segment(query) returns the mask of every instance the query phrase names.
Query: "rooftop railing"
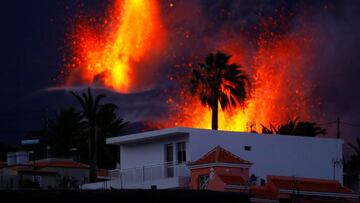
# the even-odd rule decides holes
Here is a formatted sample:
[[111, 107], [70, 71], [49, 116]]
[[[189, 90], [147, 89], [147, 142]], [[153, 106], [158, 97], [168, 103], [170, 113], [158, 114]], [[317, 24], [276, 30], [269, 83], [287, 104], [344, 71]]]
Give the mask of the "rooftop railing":
[[131, 168], [119, 170], [113, 170], [111, 173], [112, 180], [117, 180], [122, 187], [130, 185], [137, 185], [151, 182], [155, 181], [177, 177], [188, 177], [190, 174], [189, 168], [187, 167], [186, 162], [180, 163], [170, 162], [166, 162], [160, 164]]

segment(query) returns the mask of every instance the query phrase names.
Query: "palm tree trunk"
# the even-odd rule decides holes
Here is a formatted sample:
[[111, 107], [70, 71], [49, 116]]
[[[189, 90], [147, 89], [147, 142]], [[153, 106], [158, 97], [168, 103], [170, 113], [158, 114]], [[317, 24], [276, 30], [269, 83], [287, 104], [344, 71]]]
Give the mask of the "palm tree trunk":
[[[91, 151], [92, 147], [92, 141], [90, 133], [87, 135], [89, 136], [88, 139], [88, 160], [89, 166], [93, 165], [92, 164], [92, 149]], [[91, 182], [91, 179], [90, 178], [92, 175], [91, 167], [90, 166], [89, 169], [89, 180], [87, 181]]]
[[212, 129], [214, 130], [218, 130], [218, 100], [216, 100], [216, 104], [213, 105], [212, 110]]
[[89, 172], [90, 174], [90, 182], [96, 182], [97, 177], [96, 174], [96, 161], [97, 163], [96, 157], [97, 159], [96, 153], [97, 153], [95, 149], [96, 149], [96, 144], [95, 135], [96, 133], [94, 128], [92, 127], [90, 127], [90, 135], [91, 149], [90, 151], [91, 155], [91, 159], [89, 160], [90, 164]]
[[95, 126], [94, 132], [95, 130], [94, 148], [94, 164], [95, 178], [95, 182], [97, 179], [98, 163], [98, 150], [99, 146], [98, 139], [98, 133], [96, 128]]

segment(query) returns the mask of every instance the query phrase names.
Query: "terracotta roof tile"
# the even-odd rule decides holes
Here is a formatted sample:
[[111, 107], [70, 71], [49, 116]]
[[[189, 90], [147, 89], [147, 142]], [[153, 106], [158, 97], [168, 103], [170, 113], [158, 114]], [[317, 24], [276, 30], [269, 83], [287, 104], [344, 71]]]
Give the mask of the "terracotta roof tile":
[[192, 163], [192, 165], [220, 162], [221, 163], [226, 163], [245, 164], [252, 164], [251, 162], [244, 160], [235, 155], [230, 152], [219, 146], [217, 146], [202, 157], [198, 160]]
[[70, 168], [80, 168], [84, 169], [89, 168], [89, 166], [85, 164], [77, 162], [69, 161], [51, 161], [47, 162], [35, 162], [35, 167], [39, 168], [46, 167], [53, 167]]
[[337, 193], [352, 193], [348, 188], [344, 187], [337, 181], [320, 179], [302, 178], [297, 177], [275, 176], [269, 176], [268, 178], [268, 182], [270, 182], [274, 184], [277, 188], [285, 190], [289, 190], [310, 191], [318, 192]]

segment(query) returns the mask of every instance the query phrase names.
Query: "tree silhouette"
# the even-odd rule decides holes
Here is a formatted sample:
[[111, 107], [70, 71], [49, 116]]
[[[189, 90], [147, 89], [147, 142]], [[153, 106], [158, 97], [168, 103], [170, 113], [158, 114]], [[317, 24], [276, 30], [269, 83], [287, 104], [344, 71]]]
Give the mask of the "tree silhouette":
[[86, 128], [86, 124], [83, 119], [82, 113], [77, 111], [73, 107], [69, 108], [62, 108], [56, 112], [53, 119], [49, 119], [48, 132], [48, 143], [51, 148], [52, 156], [68, 156], [70, 148], [75, 146], [74, 140], [79, 136], [85, 133]]
[[90, 182], [95, 182], [97, 178], [96, 173], [99, 165], [98, 162], [99, 154], [105, 154], [103, 153], [99, 153], [99, 149], [106, 151], [105, 142], [105, 138], [108, 137], [118, 135], [121, 131], [128, 123], [116, 115], [117, 106], [111, 103], [107, 103], [103, 104], [102, 102], [106, 95], [104, 94], [100, 94], [95, 97], [92, 94], [90, 87], [89, 87], [86, 93], [79, 94], [72, 91], [70, 92], [77, 100], [80, 104], [82, 109], [82, 113], [87, 127], [87, 136], [84, 138], [87, 139], [88, 145], [88, 152], [90, 168], [89, 170], [90, 176]]
[[314, 122], [304, 121], [300, 121], [296, 118], [297, 119], [290, 119], [284, 124], [282, 124], [276, 127], [270, 123], [270, 127], [268, 128], [262, 124], [261, 123], [262, 129], [262, 133], [271, 134], [291, 135], [300, 136], [306, 136], [313, 137], [319, 135], [325, 135], [327, 130], [320, 127]]
[[88, 146], [89, 152], [88, 150], [90, 168], [89, 169], [90, 182], [95, 182], [97, 178], [96, 174], [98, 165], [98, 150], [97, 146], [98, 136], [96, 125], [96, 117], [100, 109], [100, 101], [106, 97], [103, 93], [93, 98], [93, 96], [90, 88], [88, 88], [87, 94], [83, 93], [80, 96], [79, 94], [72, 91], [71, 92], [72, 95], [77, 99], [80, 104], [82, 108], [82, 112], [88, 127]]
[[106, 138], [112, 137], [114, 136], [118, 136], [123, 133], [126, 127], [128, 126], [129, 122], [125, 122], [123, 118], [122, 118], [117, 115], [117, 111], [118, 107], [115, 104], [109, 103], [101, 106], [97, 116], [97, 126], [99, 137], [98, 143], [99, 155], [99, 166], [108, 168], [110, 167], [114, 167], [114, 163], [118, 162], [119, 149], [118, 146], [112, 145], [106, 145]]
[[360, 139], [358, 136], [356, 139], [356, 145], [351, 143], [349, 145], [354, 151], [355, 153], [351, 155], [350, 159], [346, 161], [344, 158], [343, 161], [344, 167], [343, 167], [345, 174], [344, 178], [344, 182], [346, 185], [350, 185], [354, 184], [354, 183], [358, 185], [359, 176], [360, 168]]
[[210, 107], [212, 111], [212, 129], [217, 130], [218, 128], [218, 104], [219, 102], [223, 111], [230, 107], [238, 105], [238, 104], [243, 105], [248, 95], [249, 79], [245, 72], [241, 68], [240, 66], [235, 63], [229, 64], [229, 60], [232, 56], [219, 51], [218, 52], [209, 54], [205, 59], [205, 63], [199, 64], [200, 65], [192, 70], [192, 76], [190, 82], [191, 86], [190, 91], [193, 95], [197, 95], [200, 98], [202, 105]]

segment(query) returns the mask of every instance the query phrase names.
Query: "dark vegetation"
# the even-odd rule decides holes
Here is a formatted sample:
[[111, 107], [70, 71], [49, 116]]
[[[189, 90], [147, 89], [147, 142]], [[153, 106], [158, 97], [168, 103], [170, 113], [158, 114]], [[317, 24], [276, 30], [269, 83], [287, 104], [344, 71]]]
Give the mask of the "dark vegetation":
[[[106, 95], [102, 94], [94, 95], [89, 87], [86, 92], [82, 93], [70, 92], [80, 104], [80, 108], [70, 107], [64, 107], [55, 112], [52, 117], [46, 119], [46, 125], [43, 130], [35, 131], [27, 134], [23, 139], [39, 139], [39, 144], [28, 146], [23, 146], [23, 148], [29, 151], [33, 151], [31, 159], [38, 159], [47, 157], [64, 158], [72, 158], [77, 161], [90, 165], [90, 182], [96, 181], [96, 172], [98, 168], [114, 169], [119, 159], [118, 154], [118, 147], [111, 145], [106, 145], [106, 138], [122, 135], [129, 123], [117, 115], [118, 108], [115, 104], [104, 102]], [[6, 160], [6, 153], [2, 157]], [[14, 151], [6, 148], [5, 151]]]
[[275, 126], [272, 124], [270, 124], [270, 127], [265, 127], [267, 126], [262, 125], [262, 133], [269, 134], [291, 135], [298, 136], [303, 136], [314, 137], [318, 135], [325, 135], [326, 133], [326, 129], [324, 129], [318, 126], [317, 123], [313, 122], [305, 121], [300, 121], [296, 118], [297, 119], [289, 119], [285, 124], [281, 124], [277, 126]]
[[[349, 145], [355, 153], [353, 154], [349, 160], [343, 162], [343, 169], [345, 173], [344, 184], [349, 185], [354, 185], [355, 188], [359, 189], [358, 186], [359, 177], [360, 169], [360, 138], [358, 137], [357, 136], [356, 143], [357, 144], [349, 144]], [[354, 184], [355, 182], [355, 186]]]

